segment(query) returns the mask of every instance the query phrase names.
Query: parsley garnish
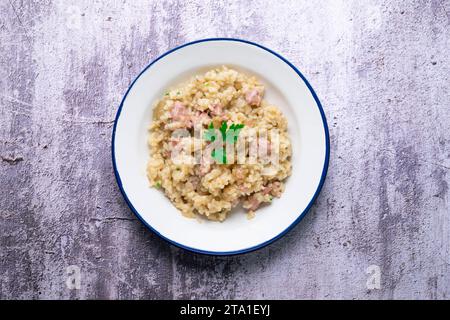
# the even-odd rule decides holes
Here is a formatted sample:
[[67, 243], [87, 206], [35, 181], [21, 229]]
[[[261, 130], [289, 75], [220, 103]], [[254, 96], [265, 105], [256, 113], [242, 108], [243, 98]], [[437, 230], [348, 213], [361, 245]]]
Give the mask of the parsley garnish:
[[[238, 125], [232, 124], [229, 128], [226, 121], [222, 121], [220, 128], [218, 129], [222, 137], [223, 144], [221, 148], [214, 149], [211, 153], [211, 157], [216, 160], [217, 163], [222, 164], [227, 164], [226, 144], [232, 144], [236, 143], [240, 130], [245, 126], [242, 124], [236, 124]], [[206, 131], [203, 138], [207, 141], [214, 142], [217, 137], [216, 131], [212, 122], [211, 122]]]
[[208, 141], [214, 142], [216, 138], [214, 127], [212, 121], [209, 126], [207, 131], [204, 134], [204, 138], [207, 142]]

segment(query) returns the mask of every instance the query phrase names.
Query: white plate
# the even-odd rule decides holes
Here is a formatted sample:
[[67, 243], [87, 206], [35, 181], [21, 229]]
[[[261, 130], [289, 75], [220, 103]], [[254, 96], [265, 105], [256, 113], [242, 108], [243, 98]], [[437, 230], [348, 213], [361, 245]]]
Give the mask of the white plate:
[[[148, 65], [131, 85], [124, 97], [117, 113], [112, 136], [112, 148], [113, 164], [118, 184], [130, 208], [147, 227], [160, 236], [174, 245], [199, 253], [219, 255], [232, 255], [256, 250], [278, 239], [296, 225], [307, 212], [322, 187], [327, 171], [329, 155], [329, 136], [325, 116], [317, 96], [303, 75], [288, 61], [276, 53], [260, 45], [243, 40], [219, 38], [195, 41], [176, 48], [166, 53]], [[165, 89], [209, 68], [222, 65], [232, 66], [237, 69], [255, 74], [266, 86], [265, 99], [279, 106], [288, 119], [288, 128], [293, 148], [292, 165], [292, 175], [287, 179], [285, 191], [280, 199], [275, 199], [272, 204], [258, 210], [254, 219], [248, 220], [245, 214], [238, 212], [233, 213], [224, 223], [200, 221], [184, 217], [160, 191], [150, 187], [146, 175], [146, 164], [150, 153], [146, 143], [148, 126], [151, 120], [153, 102], [162, 96]]]

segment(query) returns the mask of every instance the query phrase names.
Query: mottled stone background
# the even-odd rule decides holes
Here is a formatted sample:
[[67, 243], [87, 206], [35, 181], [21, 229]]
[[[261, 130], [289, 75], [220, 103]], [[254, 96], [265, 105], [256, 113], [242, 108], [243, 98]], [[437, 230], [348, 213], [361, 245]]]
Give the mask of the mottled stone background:
[[[403, 298], [450, 299], [450, 218], [449, 195], [450, 161], [450, 1], [343, 1], [74, 1], [0, 0], [0, 299], [78, 298], [150, 298], [347, 298], [352, 299]], [[283, 239], [260, 251], [236, 257], [209, 257], [192, 254], [170, 246], [145, 229], [128, 208], [117, 187], [112, 170], [110, 147], [113, 120], [121, 98], [132, 80], [150, 61], [167, 50], [185, 42], [205, 37], [238, 37], [258, 42], [279, 52], [299, 67], [312, 84], [323, 104], [330, 128], [332, 150], [329, 172], [323, 191], [308, 216]], [[71, 290], [65, 285], [69, 265], [78, 265], [81, 271], [81, 290]], [[381, 288], [367, 289], [367, 268], [371, 265], [380, 266]]]

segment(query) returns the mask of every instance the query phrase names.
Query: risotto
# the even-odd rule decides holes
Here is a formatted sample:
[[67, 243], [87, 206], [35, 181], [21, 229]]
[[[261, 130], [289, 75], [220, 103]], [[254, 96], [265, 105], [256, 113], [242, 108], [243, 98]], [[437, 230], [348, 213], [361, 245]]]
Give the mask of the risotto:
[[150, 151], [147, 173], [151, 186], [161, 190], [181, 213], [188, 217], [204, 217], [210, 220], [224, 221], [234, 207], [241, 205], [248, 211], [248, 216], [252, 217], [258, 208], [280, 197], [284, 190], [284, 181], [291, 173], [291, 145], [287, 130], [287, 121], [279, 108], [264, 100], [264, 86], [254, 77], [224, 66], [193, 77], [187, 82], [168, 90], [154, 105], [153, 120], [150, 125], [148, 142]]

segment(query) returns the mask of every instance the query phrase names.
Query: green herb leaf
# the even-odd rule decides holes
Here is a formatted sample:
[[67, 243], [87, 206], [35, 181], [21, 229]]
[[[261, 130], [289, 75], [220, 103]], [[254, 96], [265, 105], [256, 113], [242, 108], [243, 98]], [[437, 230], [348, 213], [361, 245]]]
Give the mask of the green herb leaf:
[[227, 128], [228, 126], [226, 121], [222, 121], [221, 127], [219, 129], [220, 133], [221, 131], [222, 137], [222, 141], [225, 141], [226, 140], [226, 136]]
[[243, 124], [232, 124], [227, 132], [226, 139], [226, 143], [231, 144], [233, 144], [237, 142], [238, 137], [241, 130], [244, 126]]
[[211, 157], [219, 164], [226, 164], [227, 162], [225, 148], [223, 147], [221, 148], [220, 148], [212, 150]]
[[[237, 140], [240, 130], [245, 126], [242, 124], [232, 124], [228, 129], [228, 125], [226, 121], [222, 121], [219, 131], [222, 137], [223, 141], [229, 144], [233, 144], [237, 142]], [[217, 163], [222, 164], [227, 164], [226, 146], [224, 144], [221, 148], [217, 148], [211, 152], [211, 157], [216, 160]], [[211, 122], [207, 130], [204, 134], [204, 139], [212, 142], [216, 140], [217, 136], [216, 131], [212, 122]]]
[[214, 128], [213, 123], [211, 122], [208, 128], [205, 132], [204, 134], [204, 138], [207, 142], [208, 141], [214, 142], [216, 139], [216, 132]]

